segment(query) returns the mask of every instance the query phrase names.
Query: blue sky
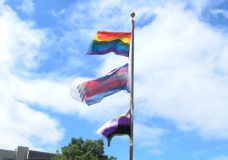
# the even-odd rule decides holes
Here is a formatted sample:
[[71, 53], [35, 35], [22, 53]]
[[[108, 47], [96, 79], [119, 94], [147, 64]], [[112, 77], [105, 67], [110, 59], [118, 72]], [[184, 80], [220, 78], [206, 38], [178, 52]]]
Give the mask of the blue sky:
[[[19, 145], [46, 151], [55, 151], [68, 143], [72, 137], [80, 137], [92, 139], [103, 138], [95, 133], [103, 123], [126, 110], [129, 104], [129, 95], [124, 91], [106, 98], [100, 103], [89, 107], [72, 99], [69, 94], [69, 86], [73, 79], [97, 78], [103, 75], [109, 71], [126, 63], [127, 58], [110, 54], [102, 56], [89, 56], [85, 54], [92, 39], [97, 30], [122, 31], [131, 31], [130, 15], [131, 11], [136, 11], [135, 48], [135, 141], [134, 154], [135, 160], [171, 160], [228, 160], [228, 75], [228, 10], [228, 2], [224, 0], [213, 1], [207, 0], [193, 0], [189, 1], [179, 0], [128, 1], [112, 0], [108, 1], [102, 0], [91, 1], [55, 0], [0, 0], [0, 74], [0, 148], [9, 149], [14, 149]], [[128, 137], [114, 137], [109, 148], [105, 142], [105, 153], [116, 156], [120, 160], [128, 160]]]

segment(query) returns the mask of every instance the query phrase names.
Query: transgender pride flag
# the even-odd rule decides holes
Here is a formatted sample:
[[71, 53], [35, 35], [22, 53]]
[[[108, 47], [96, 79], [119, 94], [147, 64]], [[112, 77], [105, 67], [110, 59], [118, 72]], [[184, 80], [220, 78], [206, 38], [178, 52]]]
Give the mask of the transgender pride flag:
[[113, 136], [120, 135], [129, 135], [130, 137], [130, 122], [131, 124], [130, 117], [130, 108], [127, 112], [110, 120], [103, 125], [97, 132], [98, 134], [102, 135], [107, 138], [108, 142], [108, 146], [110, 146], [111, 138], [112, 140]]
[[125, 65], [108, 73], [106, 76], [93, 80], [87, 81], [80, 84], [75, 83], [73, 82], [70, 89], [71, 96], [75, 99], [84, 102], [88, 105], [91, 105], [99, 102], [104, 98], [108, 96], [118, 92], [122, 90], [125, 90], [129, 92], [128, 81], [128, 64], [125, 64]]

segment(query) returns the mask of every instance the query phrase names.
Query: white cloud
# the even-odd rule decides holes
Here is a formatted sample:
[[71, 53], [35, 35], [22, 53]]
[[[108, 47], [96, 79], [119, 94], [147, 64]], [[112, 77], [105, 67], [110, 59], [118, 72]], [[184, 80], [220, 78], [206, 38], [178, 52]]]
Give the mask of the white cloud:
[[15, 66], [25, 67], [27, 68], [36, 67], [38, 64], [35, 57], [39, 55], [39, 49], [44, 38], [45, 33], [41, 30], [35, 29], [31, 23], [24, 22], [18, 18], [16, 13], [8, 6], [2, 3], [0, 14], [0, 53], [1, 53], [0, 60], [1, 67], [0, 71], [1, 75], [0, 80], [0, 118], [0, 148], [13, 149], [19, 145], [28, 146], [31, 148], [48, 149], [52, 149], [52, 147], [56, 146], [57, 142], [62, 139], [65, 130], [60, 125], [58, 121], [46, 114], [42, 112], [29, 108], [29, 105], [18, 100], [14, 93], [21, 87], [14, 84], [18, 84], [19, 78], [11, 72], [13, 71]]
[[227, 20], [228, 18], [228, 11], [220, 9], [213, 9], [215, 10], [211, 10], [211, 13], [215, 15], [221, 15], [225, 17]]
[[166, 133], [166, 130], [162, 128], [161, 128], [146, 124], [142, 122], [136, 121], [136, 123], [134, 125], [134, 141], [135, 145], [138, 149], [142, 149], [146, 148], [148, 149], [144, 152], [153, 155], [158, 156], [162, 155], [164, 152], [164, 148], [162, 145], [162, 137], [164, 137]]
[[31, 14], [35, 12], [33, 11], [35, 10], [33, 0], [23, 0], [20, 6], [19, 7], [20, 10], [27, 14]]
[[65, 7], [64, 9], [62, 9], [59, 11], [52, 10], [50, 11], [53, 16], [55, 17], [59, 17], [63, 15], [66, 11]]
[[[161, 147], [160, 140], [163, 135], [164, 137], [165, 131], [165, 130], [161, 128], [149, 126], [142, 123], [136, 123], [135, 126], [135, 132], [134, 130], [135, 136], [136, 143], [139, 148], [146, 148], [144, 147], [150, 148], [149, 152], [156, 155], [161, 154], [162, 154], [163, 151], [162, 150], [157, 148], [157, 147]], [[158, 152], [159, 150], [159, 154]]]
[[194, 12], [198, 14], [201, 14], [202, 11], [211, 4], [214, 3], [212, 1], [208, 0], [203, 0], [199, 1], [197, 0], [193, 0], [190, 2], [188, 3], [191, 3], [192, 7], [194, 7]]
[[169, 5], [164, 8], [158, 9], [156, 20], [148, 26], [142, 29], [136, 30], [136, 74], [138, 78], [138, 83], [136, 80], [136, 96], [139, 100], [147, 103], [145, 110], [147, 109], [146, 116], [157, 114], [175, 121], [180, 129], [185, 130], [198, 130], [202, 136], [220, 138], [228, 138], [228, 126], [226, 122], [228, 120], [226, 115], [228, 111], [227, 107], [228, 103], [226, 90], [228, 89], [227, 76], [228, 67], [224, 60], [228, 52], [228, 38], [220, 32], [201, 22], [190, 12], [184, 11], [181, 6], [175, 5]]
[[32, 23], [28, 22], [24, 22], [20, 20], [16, 14], [10, 7], [6, 6], [4, 6], [3, 10], [0, 11], [1, 12], [0, 27], [0, 33], [1, 35], [0, 39], [1, 43], [0, 48], [2, 54], [1, 55], [0, 63], [2, 63], [5, 67], [9, 68], [13, 66], [14, 65], [21, 65], [30, 68], [36, 67], [38, 65], [39, 59], [36, 57], [39, 53], [38, 54], [40, 45], [41, 46], [42, 42], [44, 39], [44, 32], [35, 28]]
[[5, 1], [6, 0], [0, 0], [0, 7], [2, 7], [4, 5]]
[[[44, 113], [30, 108], [27, 104], [20, 101], [14, 96], [13, 91], [19, 89], [18, 86], [14, 86], [13, 84], [15, 81], [13, 77], [3, 69], [0, 70], [1, 75], [0, 82], [1, 89], [0, 94], [0, 118], [1, 116], [0, 123], [0, 136], [1, 134], [0, 141], [1, 141], [0, 146], [2, 148], [8, 148], [12, 149], [19, 145], [25, 146], [29, 146], [31, 148], [37, 148], [41, 149], [45, 148], [49, 150], [50, 149], [55, 146], [58, 141], [62, 139], [64, 130], [60, 125], [58, 121], [48, 115]], [[51, 147], [45, 147], [49, 145]], [[39, 141], [39, 143], [36, 142]]]
[[219, 157], [212, 158], [209, 160], [228, 160], [228, 156], [217, 156]]
[[159, 156], [165, 153], [163, 152], [165, 151], [163, 151], [159, 149], [155, 149], [150, 152], [152, 153], [150, 154]]
[[[5, 100], [1, 98], [1, 105], [0, 112], [1, 114], [0, 125], [1, 136], [0, 141], [1, 141], [0, 148], [16, 148], [17, 145], [28, 146], [31, 148], [41, 148], [45, 145], [50, 145], [55, 146], [58, 141], [63, 137], [63, 129], [59, 126], [59, 122], [50, 117], [46, 114], [34, 110], [29, 108], [24, 104], [8, 98], [7, 96]], [[1, 96], [5, 94], [4, 92]], [[39, 141], [40, 143], [35, 142]]]

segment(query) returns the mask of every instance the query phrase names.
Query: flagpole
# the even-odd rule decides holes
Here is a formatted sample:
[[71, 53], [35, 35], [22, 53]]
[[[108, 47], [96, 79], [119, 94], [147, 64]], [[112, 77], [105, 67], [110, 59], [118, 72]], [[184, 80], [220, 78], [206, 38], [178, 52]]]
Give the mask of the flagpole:
[[130, 137], [130, 141], [129, 156], [129, 160], [133, 160], [133, 132], [134, 113], [133, 115], [134, 111], [134, 29], [135, 25], [134, 21], [135, 13], [133, 12], [131, 13], [132, 21], [132, 25], [131, 38], [132, 36], [131, 45], [131, 86], [130, 103], [130, 114], [131, 124], [130, 129], [131, 127]]

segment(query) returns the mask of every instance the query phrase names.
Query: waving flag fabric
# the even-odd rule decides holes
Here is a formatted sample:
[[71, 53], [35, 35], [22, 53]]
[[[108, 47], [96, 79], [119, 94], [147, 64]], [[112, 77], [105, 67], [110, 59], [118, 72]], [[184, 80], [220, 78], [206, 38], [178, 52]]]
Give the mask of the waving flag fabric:
[[98, 31], [95, 37], [90, 46], [89, 50], [87, 54], [91, 55], [95, 54], [96, 55], [102, 55], [110, 52], [114, 52], [115, 54], [124, 56], [129, 57], [129, 49], [131, 38], [131, 32], [112, 32], [102, 31]]
[[130, 110], [127, 111], [127, 112], [119, 116], [118, 116], [107, 122], [96, 132], [101, 135], [102, 135], [107, 138], [108, 142], [108, 146], [110, 146], [111, 139], [116, 135], [129, 135], [130, 137]]
[[125, 64], [125, 65], [119, 68], [112, 71], [105, 76], [94, 80], [87, 81], [77, 85], [78, 84], [72, 83], [72, 85], [70, 91], [72, 97], [77, 100], [87, 103], [87, 105], [91, 105], [99, 102], [105, 97], [113, 94], [117, 92], [123, 90], [127, 90], [129, 93], [128, 80], [128, 64]]

